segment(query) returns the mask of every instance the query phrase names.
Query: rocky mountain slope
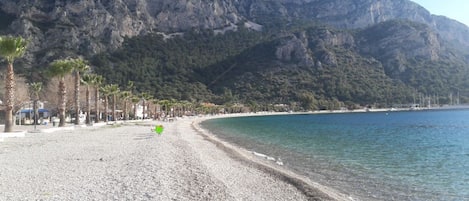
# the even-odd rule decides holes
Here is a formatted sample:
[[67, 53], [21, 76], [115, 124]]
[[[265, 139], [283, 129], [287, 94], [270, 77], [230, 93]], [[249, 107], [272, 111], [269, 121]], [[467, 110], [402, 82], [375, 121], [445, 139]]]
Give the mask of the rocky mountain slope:
[[235, 7], [228, 1], [199, 1], [147, 0], [140, 1], [132, 0], [118, 0], [114, 1], [102, 0], [61, 1], [49, 0], [44, 1], [22, 0], [1, 0], [0, 4], [1, 8], [1, 17], [8, 16], [2, 31], [6, 33], [17, 34], [29, 38], [32, 43], [31, 52], [36, 53], [36, 58], [29, 58], [40, 60], [40, 63], [68, 55], [78, 54], [91, 55], [102, 51], [114, 49], [120, 46], [125, 37], [133, 37], [154, 32], [173, 33], [189, 30], [193, 28], [208, 29], [217, 29], [237, 23], [243, 18], [237, 15]]
[[1, 10], [0, 14], [3, 19], [2, 32], [22, 35], [29, 38], [33, 43], [31, 52], [42, 52], [40, 60], [48, 60], [55, 57], [60, 57], [64, 54], [82, 54], [91, 55], [104, 50], [114, 49], [120, 46], [125, 37], [131, 37], [154, 32], [162, 32], [168, 34], [195, 29], [222, 29], [249, 20], [261, 24], [270, 18], [283, 18], [290, 21], [302, 19], [316, 20], [336, 28], [363, 28], [393, 19], [405, 19], [416, 22], [427, 24], [445, 39], [464, 46], [469, 49], [469, 43], [466, 37], [469, 33], [469, 28], [464, 25], [443, 17], [435, 16], [416, 4], [407, 0], [350, 0], [346, 1], [340, 0], [271, 0], [267, 1], [247, 0], [228, 1], [224, 0], [207, 1], [191, 0], [180, 1], [168, 0], [118, 0], [114, 1], [98, 0], [62, 1], [48, 0], [44, 1], [22, 0], [0, 0]]
[[[386, 83], [397, 91], [408, 91], [406, 95], [408, 100], [412, 91], [429, 94], [442, 90], [459, 90], [469, 85], [465, 83], [463, 77], [469, 68], [469, 28], [463, 24], [441, 16], [434, 16], [422, 7], [408, 0], [235, 0], [176, 0], [70, 0], [64, 1], [0, 0], [0, 34], [22, 35], [30, 40], [31, 44], [27, 56], [17, 64], [21, 68], [43, 66], [54, 59], [70, 56], [82, 55], [90, 59], [101, 53], [117, 51], [126, 51], [123, 42], [131, 38], [157, 34], [167, 39], [188, 32], [205, 33], [206, 29], [218, 33], [247, 28], [259, 33], [263, 39], [237, 49], [231, 57], [242, 57], [248, 52], [259, 57], [251, 58], [250, 62], [262, 63], [261, 76], [285, 70], [282, 66], [291, 66], [288, 70], [301, 69], [311, 72], [311, 82], [298, 89], [298, 85], [292, 85], [288, 90], [307, 91], [316, 90], [315, 95], [327, 100], [335, 99], [360, 103], [371, 102], [358, 97], [366, 97], [365, 93], [355, 95], [327, 92], [327, 86], [313, 82], [319, 82], [320, 72], [328, 74], [335, 80], [341, 72], [350, 71], [347, 75], [359, 72], [374, 82]], [[219, 67], [209, 62], [197, 67], [204, 70], [193, 70], [195, 66], [187, 66], [189, 73], [187, 79], [200, 78], [198, 82], [210, 91], [221, 91], [210, 86], [213, 80], [225, 80], [217, 84], [240, 94], [246, 93], [240, 87], [250, 83], [239, 84], [240, 79], [247, 80], [263, 85], [249, 75], [249, 69], [239, 68], [226, 57], [220, 56], [217, 60]], [[341, 82], [348, 82], [347, 86], [366, 87], [359, 84], [359, 76], [353, 76], [354, 81], [349, 77], [330, 84], [339, 86]], [[274, 50], [267, 55], [250, 51], [266, 44]], [[298, 94], [275, 94], [279, 96], [289, 96], [288, 101], [295, 100]], [[100, 58], [111, 58], [114, 52]], [[215, 75], [207, 78], [202, 73]], [[124, 80], [137, 79], [123, 76]], [[372, 90], [383, 95], [384, 91]], [[141, 84], [141, 88], [152, 88]], [[224, 67], [223, 62], [232, 64]], [[349, 66], [350, 69], [337, 70]], [[209, 70], [221, 73], [216, 75]], [[276, 65], [280, 68], [268, 68]], [[169, 68], [164, 65], [158, 68]], [[108, 65], [118, 65], [112, 62]], [[265, 58], [272, 58], [268, 62]]]

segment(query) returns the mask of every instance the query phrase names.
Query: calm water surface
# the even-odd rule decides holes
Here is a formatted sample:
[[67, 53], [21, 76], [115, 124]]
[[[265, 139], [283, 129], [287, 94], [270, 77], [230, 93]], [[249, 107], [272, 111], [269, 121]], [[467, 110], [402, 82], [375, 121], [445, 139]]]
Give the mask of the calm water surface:
[[251, 117], [217, 119], [206, 121], [202, 125], [221, 138], [253, 151], [280, 158], [287, 167], [318, 182], [342, 191], [362, 200], [469, 200], [469, 110], [397, 112], [383, 113], [318, 114], [310, 115], [294, 115]]

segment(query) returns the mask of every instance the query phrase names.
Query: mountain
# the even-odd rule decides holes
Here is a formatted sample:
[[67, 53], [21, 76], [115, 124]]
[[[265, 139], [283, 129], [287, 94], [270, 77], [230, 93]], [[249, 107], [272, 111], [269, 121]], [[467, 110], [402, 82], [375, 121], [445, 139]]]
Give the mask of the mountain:
[[139, 91], [152, 90], [155, 95], [181, 99], [204, 100], [222, 103], [231, 101], [277, 103], [301, 102], [303, 107], [318, 108], [330, 108], [331, 103], [363, 104], [408, 103], [417, 96], [438, 96], [438, 102], [447, 102], [448, 93], [454, 92], [469, 97], [469, 83], [464, 79], [469, 70], [469, 28], [463, 24], [445, 17], [432, 15], [422, 7], [408, 0], [216, 0], [209, 1], [191, 0], [180, 1], [170, 0], [70, 0], [64, 1], [0, 0], [0, 34], [22, 35], [30, 40], [31, 44], [25, 58], [17, 63], [20, 73], [36, 72], [22, 69], [41, 69], [52, 60], [69, 56], [82, 55], [91, 60], [96, 71], [106, 76], [108, 81], [123, 84], [128, 80], [135, 80]]
[[456, 45], [464, 47], [466, 51], [469, 47], [469, 43], [467, 39], [469, 32], [469, 28], [465, 25], [454, 20], [449, 19], [443, 16], [432, 15], [424, 8], [415, 3], [408, 0], [310, 0], [297, 0], [293, 1], [285, 0], [279, 1], [271, 0], [269, 1], [250, 1], [241, 9], [247, 18], [254, 19], [262, 18], [266, 13], [293, 21], [300, 19], [306, 20], [313, 19], [339, 29], [348, 29], [363, 28], [367, 27], [391, 20], [400, 19], [426, 24], [436, 31], [444, 38]]

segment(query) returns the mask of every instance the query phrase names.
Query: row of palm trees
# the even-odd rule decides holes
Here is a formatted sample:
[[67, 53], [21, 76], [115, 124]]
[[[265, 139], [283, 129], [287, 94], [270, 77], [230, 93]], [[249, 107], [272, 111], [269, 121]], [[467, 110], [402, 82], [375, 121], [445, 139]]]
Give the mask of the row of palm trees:
[[[116, 107], [117, 99], [120, 98], [124, 103], [124, 120], [129, 119], [128, 108], [129, 103], [134, 103], [134, 118], [136, 118], [136, 111], [137, 105], [141, 100], [143, 107], [143, 115], [152, 113], [149, 109], [152, 103], [155, 109], [153, 115], [157, 113], [157, 105], [162, 105], [166, 110], [166, 114], [170, 114], [169, 107], [181, 105], [177, 102], [168, 100], [157, 101], [147, 92], [135, 95], [132, 92], [134, 87], [133, 82], [129, 82], [124, 91], [120, 91], [119, 85], [111, 84], [103, 86], [104, 78], [99, 75], [88, 73], [90, 69], [85, 60], [78, 58], [76, 59], [66, 59], [56, 60], [50, 64], [48, 71], [49, 75], [59, 78], [59, 89], [58, 93], [59, 101], [58, 107], [59, 119], [59, 126], [65, 126], [66, 108], [66, 99], [67, 95], [65, 77], [73, 73], [75, 84], [74, 88], [75, 92], [74, 103], [75, 114], [79, 114], [80, 110], [80, 96], [80, 86], [84, 85], [86, 90], [85, 94], [86, 104], [86, 123], [91, 123], [90, 115], [91, 113], [90, 97], [91, 89], [95, 88], [94, 99], [97, 117], [94, 122], [99, 122], [98, 114], [100, 114], [99, 107], [101, 93], [104, 97], [104, 113], [105, 121], [107, 121], [108, 114], [109, 98], [112, 97], [112, 114], [113, 120], [116, 120]], [[5, 81], [5, 95], [4, 99], [5, 113], [5, 132], [12, 132], [13, 126], [13, 119], [14, 93], [15, 84], [13, 65], [16, 58], [20, 57], [26, 52], [27, 41], [20, 37], [8, 37], [0, 37], [0, 55], [6, 59], [8, 66]], [[42, 83], [32, 83], [31, 88], [35, 95], [35, 103], [39, 98], [39, 93], [42, 88]], [[79, 118], [75, 118], [75, 124], [79, 124]]]
[[[157, 109], [160, 104], [164, 104], [165, 108], [172, 106], [178, 106], [177, 101], [156, 101], [150, 93], [146, 92], [134, 95], [133, 92], [134, 85], [132, 81], [129, 82], [125, 88], [127, 90], [122, 90], [117, 84], [108, 84], [103, 86], [104, 82], [104, 78], [100, 75], [89, 73], [89, 68], [84, 60], [79, 58], [80, 59], [68, 59], [56, 60], [50, 65], [49, 72], [50, 76], [59, 76], [59, 95], [60, 99], [59, 104], [59, 126], [65, 126], [66, 96], [66, 88], [64, 79], [66, 75], [73, 74], [75, 79], [75, 91], [74, 104], [75, 114], [79, 114], [80, 110], [80, 86], [84, 85], [86, 90], [85, 93], [85, 102], [86, 123], [91, 124], [91, 88], [94, 88], [94, 91], [96, 115], [95, 122], [99, 122], [100, 95], [104, 95], [104, 109], [103, 113], [105, 123], [110, 115], [114, 121], [118, 119], [116, 113], [118, 100], [123, 102], [123, 120], [129, 120], [128, 105], [130, 100], [134, 105], [134, 120], [136, 118], [138, 103], [142, 102], [143, 110], [142, 112], [144, 117], [148, 113], [147, 117], [153, 116], [156, 117]], [[109, 102], [112, 103], [111, 108], [112, 114], [108, 115]], [[154, 113], [149, 110], [150, 106], [156, 109]], [[79, 119], [77, 116], [74, 123], [79, 125]]]
[[[58, 94], [59, 98], [59, 105], [58, 109], [59, 117], [59, 126], [65, 126], [66, 104], [67, 91], [66, 90], [65, 80], [65, 76], [73, 72], [75, 76], [75, 107], [75, 113], [79, 115], [79, 104], [80, 106], [79, 99], [79, 93], [81, 80], [80, 73], [85, 71], [89, 69], [89, 67], [83, 59], [63, 59], [61, 60], [56, 60], [52, 62], [48, 70], [49, 76], [55, 76], [59, 77], [59, 90]], [[75, 124], [79, 124], [79, 118], [75, 118]]]
[[[91, 73], [86, 61], [81, 58], [53, 60], [48, 69], [48, 75], [59, 78], [59, 88], [58, 93], [59, 101], [58, 106], [59, 126], [65, 126], [66, 111], [67, 107], [66, 103], [67, 97], [66, 83], [65, 76], [72, 74], [74, 77], [74, 108], [76, 116], [74, 123], [79, 125], [79, 120], [78, 115], [80, 111], [80, 85], [85, 87], [85, 102], [86, 123], [90, 124], [92, 120], [90, 119], [91, 109], [91, 92], [94, 88], [94, 105], [96, 117], [94, 122], [99, 122], [100, 95], [104, 95], [104, 120], [108, 121], [108, 114], [109, 100], [111, 97], [112, 107], [112, 119], [117, 121], [116, 107], [119, 100], [123, 105], [123, 119], [127, 121], [130, 117], [128, 109], [129, 104], [133, 104], [134, 109], [132, 118], [137, 119], [137, 110], [139, 103], [142, 103], [143, 109], [142, 114], [144, 118], [156, 118], [161, 117], [163, 113], [167, 116], [171, 117], [184, 115], [188, 111], [194, 112], [195, 108], [195, 104], [187, 101], [165, 100], [159, 100], [153, 97], [150, 93], [146, 92], [134, 94], [134, 83], [130, 81], [123, 91], [117, 84], [108, 84], [103, 86], [104, 82], [104, 78], [99, 75]], [[27, 41], [20, 37], [13, 37], [9, 36], [5, 37], [0, 37], [0, 56], [4, 57], [8, 64], [5, 81], [5, 95], [4, 99], [5, 113], [5, 127], [4, 132], [13, 132], [13, 127], [14, 85], [15, 81], [14, 76], [13, 64], [16, 58], [20, 57], [26, 52]], [[37, 102], [42, 87], [42, 83], [32, 83], [30, 86], [35, 95], [34, 101]], [[217, 112], [218, 108], [199, 105], [198, 109], [205, 113], [209, 112], [213, 113]]]

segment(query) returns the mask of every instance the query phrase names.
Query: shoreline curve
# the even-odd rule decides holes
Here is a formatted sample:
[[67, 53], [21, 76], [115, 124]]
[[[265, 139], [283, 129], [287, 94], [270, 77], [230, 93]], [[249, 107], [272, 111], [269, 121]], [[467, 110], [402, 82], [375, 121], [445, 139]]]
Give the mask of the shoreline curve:
[[296, 188], [308, 198], [308, 200], [321, 201], [327, 200], [343, 201], [351, 201], [355, 200], [351, 196], [341, 193], [336, 190], [312, 181], [284, 168], [275, 167], [274, 164], [269, 164], [268, 161], [257, 159], [247, 150], [220, 139], [208, 130], [201, 127], [201, 123], [207, 120], [218, 118], [225, 118], [249, 116], [281, 115], [285, 113], [272, 113], [274, 114], [246, 115], [214, 116], [195, 120], [191, 122], [191, 127], [196, 133], [200, 135], [206, 140], [216, 145], [221, 150], [225, 152], [228, 156], [249, 166], [253, 167], [270, 175], [292, 185]]

